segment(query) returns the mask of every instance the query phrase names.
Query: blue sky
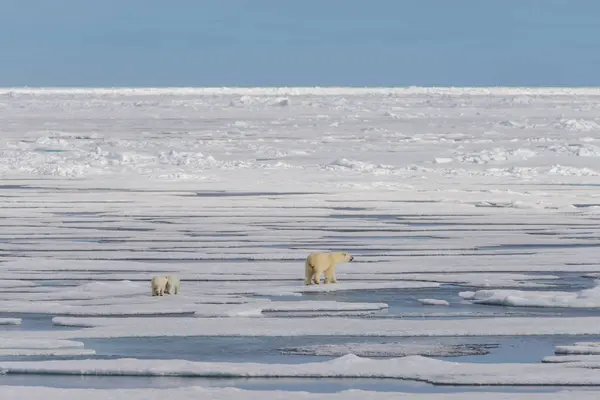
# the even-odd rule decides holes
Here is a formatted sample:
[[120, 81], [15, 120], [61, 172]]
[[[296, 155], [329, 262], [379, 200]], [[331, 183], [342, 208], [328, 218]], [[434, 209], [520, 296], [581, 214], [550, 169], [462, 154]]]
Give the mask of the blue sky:
[[0, 0], [0, 86], [376, 86], [470, 86], [493, 85], [560, 86], [600, 86], [600, 1], [590, 0], [196, 0]]

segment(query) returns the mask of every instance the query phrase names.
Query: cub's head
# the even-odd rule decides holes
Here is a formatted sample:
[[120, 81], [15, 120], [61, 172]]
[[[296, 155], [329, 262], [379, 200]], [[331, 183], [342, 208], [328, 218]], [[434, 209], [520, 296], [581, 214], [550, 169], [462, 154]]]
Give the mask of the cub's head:
[[354, 260], [354, 258], [351, 254], [344, 252], [337, 252], [339, 253], [334, 253], [337, 262], [350, 262]]

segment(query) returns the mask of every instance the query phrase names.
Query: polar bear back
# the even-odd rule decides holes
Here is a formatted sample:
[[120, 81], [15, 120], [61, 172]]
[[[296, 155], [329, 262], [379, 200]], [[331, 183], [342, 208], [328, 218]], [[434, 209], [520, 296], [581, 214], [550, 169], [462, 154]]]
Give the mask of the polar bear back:
[[152, 292], [152, 296], [162, 296], [165, 290], [165, 288], [167, 284], [167, 277], [165, 276], [156, 276], [152, 278], [151, 284]]
[[339, 263], [349, 261], [349, 256], [347, 253], [339, 252], [315, 252], [310, 254], [307, 258], [309, 264], [314, 267], [319, 266], [327, 268], [335, 265]]
[[167, 280], [166, 284], [165, 293], [170, 294], [178, 294], [180, 290], [180, 279], [174, 276], [166, 276]]

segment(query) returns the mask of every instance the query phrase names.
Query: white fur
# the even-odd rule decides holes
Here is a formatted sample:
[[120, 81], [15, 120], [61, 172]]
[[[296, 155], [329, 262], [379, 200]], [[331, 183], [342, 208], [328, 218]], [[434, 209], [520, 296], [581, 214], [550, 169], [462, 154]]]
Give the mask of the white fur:
[[348, 253], [340, 252], [326, 253], [320, 252], [318, 253], [311, 253], [307, 258], [305, 264], [305, 284], [310, 286], [313, 282], [316, 284], [320, 284], [320, 280], [321, 274], [325, 274], [325, 284], [336, 283], [337, 279], [335, 273], [336, 265], [343, 262], [350, 262], [355, 258]]
[[163, 296], [167, 282], [168, 281], [166, 276], [156, 276], [154, 277], [153, 277], [151, 282], [152, 292], [152, 296]]
[[174, 276], [167, 276], [167, 281], [165, 291], [165, 293], [170, 294], [179, 294], [180, 288], [180, 279]]

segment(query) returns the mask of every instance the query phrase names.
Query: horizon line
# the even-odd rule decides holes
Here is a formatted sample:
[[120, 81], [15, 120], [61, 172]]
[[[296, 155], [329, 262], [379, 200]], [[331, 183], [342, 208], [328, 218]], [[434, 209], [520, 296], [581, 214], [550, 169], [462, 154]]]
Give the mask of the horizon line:
[[600, 96], [600, 86], [571, 87], [549, 86], [545, 87], [509, 86], [392, 86], [353, 87], [349, 86], [318, 86], [244, 87], [213, 86], [209, 87], [117, 87], [113, 86], [101, 87], [55, 87], [49, 86], [31, 87], [27, 86], [17, 87], [0, 87], [0, 97], [13, 97], [17, 95], [49, 95], [53, 94], [92, 95], [137, 95], [146, 96], [166, 94], [175, 95], [228, 95], [251, 96], [290, 96], [313, 95], [347, 96], [366, 95], [416, 95], [420, 94], [441, 95], [506, 95], [510, 96], [523, 95], [589, 95]]
[[600, 85], [505, 85], [391, 85], [387, 86], [383, 85], [267, 85], [263, 86], [257, 85], [225, 85], [189, 86], [166, 86], [162, 85], [158, 86], [147, 86], [143, 85], [137, 86], [110, 85], [104, 86], [61, 85], [54, 86], [50, 85], [18, 85], [12, 86], [0, 85], [0, 89], [103, 89], [284, 89], [337, 89], [341, 88], [346, 89], [405, 89], [414, 88], [437, 89], [449, 89], [453, 88], [462, 89], [476, 89], [505, 88], [516, 89], [520, 88], [537, 89], [571, 89], [600, 88]]

